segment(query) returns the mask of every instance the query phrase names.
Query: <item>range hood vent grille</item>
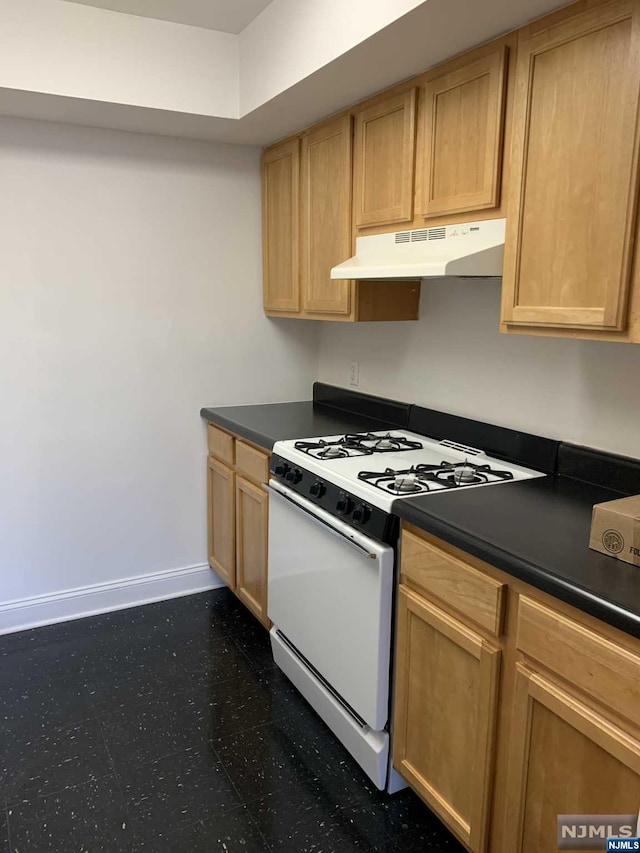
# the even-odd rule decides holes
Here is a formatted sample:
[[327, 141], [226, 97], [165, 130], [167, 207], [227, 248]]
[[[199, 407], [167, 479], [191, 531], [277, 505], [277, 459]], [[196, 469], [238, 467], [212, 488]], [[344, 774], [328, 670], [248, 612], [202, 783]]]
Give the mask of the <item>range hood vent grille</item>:
[[399, 244], [413, 242], [423, 242], [429, 240], [444, 239], [446, 236], [446, 227], [433, 227], [431, 228], [419, 229], [403, 231], [395, 233], [395, 244]]

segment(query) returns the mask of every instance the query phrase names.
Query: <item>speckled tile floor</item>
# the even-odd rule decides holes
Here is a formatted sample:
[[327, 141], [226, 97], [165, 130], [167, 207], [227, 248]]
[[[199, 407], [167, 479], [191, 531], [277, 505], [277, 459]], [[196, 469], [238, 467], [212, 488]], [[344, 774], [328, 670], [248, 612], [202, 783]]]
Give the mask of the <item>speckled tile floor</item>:
[[272, 663], [267, 633], [225, 589], [0, 637], [0, 853], [276, 853], [350, 853], [462, 853], [462, 848], [409, 790], [389, 797], [376, 791], [336, 739]]

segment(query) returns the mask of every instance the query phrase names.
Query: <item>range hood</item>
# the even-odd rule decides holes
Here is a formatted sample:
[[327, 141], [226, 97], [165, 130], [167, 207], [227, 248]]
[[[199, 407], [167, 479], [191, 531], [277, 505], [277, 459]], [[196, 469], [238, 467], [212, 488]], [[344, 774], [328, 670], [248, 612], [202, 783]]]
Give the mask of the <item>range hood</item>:
[[393, 233], [360, 237], [356, 238], [356, 255], [331, 269], [331, 279], [363, 279], [372, 280], [407, 279], [411, 280], [429, 277], [491, 277], [502, 276], [506, 219], [495, 219], [460, 224], [401, 231]]

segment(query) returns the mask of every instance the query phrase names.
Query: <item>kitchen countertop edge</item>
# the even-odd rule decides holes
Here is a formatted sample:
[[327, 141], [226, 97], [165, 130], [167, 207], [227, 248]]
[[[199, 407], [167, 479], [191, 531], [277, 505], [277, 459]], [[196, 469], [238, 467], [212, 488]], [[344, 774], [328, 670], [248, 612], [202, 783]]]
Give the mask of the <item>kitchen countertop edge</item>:
[[632, 636], [640, 638], [640, 614], [624, 609], [613, 602], [603, 598], [547, 569], [500, 548], [485, 540], [471, 534], [459, 527], [429, 515], [425, 511], [413, 509], [410, 504], [399, 501], [394, 505], [394, 511], [401, 519], [463, 551], [528, 584]]
[[[200, 416], [207, 422], [225, 429], [270, 452], [277, 441], [310, 438], [323, 435], [372, 430], [390, 430], [399, 428], [396, 424], [383, 420], [331, 406], [311, 400], [227, 407], [205, 407], [200, 410]], [[261, 420], [261, 415], [266, 413], [270, 416], [268, 420], [273, 424], [273, 415], [278, 421], [278, 414], [282, 413], [282, 430], [264, 426], [262, 432], [255, 422]], [[301, 428], [292, 428], [289, 420], [293, 416], [298, 422]], [[322, 427], [313, 428], [316, 420], [322, 423]], [[327, 431], [327, 427], [333, 429], [333, 433]]]

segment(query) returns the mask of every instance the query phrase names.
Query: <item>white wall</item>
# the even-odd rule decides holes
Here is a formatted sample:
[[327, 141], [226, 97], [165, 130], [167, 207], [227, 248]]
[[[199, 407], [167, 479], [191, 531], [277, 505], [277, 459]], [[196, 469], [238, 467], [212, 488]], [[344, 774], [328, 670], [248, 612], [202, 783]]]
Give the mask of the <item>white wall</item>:
[[239, 35], [127, 14], [62, 0], [0, 0], [0, 114], [146, 133], [261, 145], [275, 141], [450, 57], [563, 5], [567, 0], [482, 0], [331, 0], [274, 0]]
[[257, 108], [320, 69], [416, 7], [423, 4], [426, 0], [348, 0], [324, 0], [320, 3], [302, 3], [298, 0], [272, 0], [265, 10], [240, 33], [240, 109], [242, 116]]
[[503, 335], [498, 332], [500, 284], [496, 281], [486, 282], [440, 280], [422, 284], [421, 320], [413, 323], [364, 324], [355, 328], [325, 323], [320, 332], [319, 378], [323, 381], [347, 386], [349, 361], [360, 361], [360, 390], [418, 403], [424, 406], [640, 458], [640, 396], [638, 392], [640, 372], [640, 345], [565, 340], [519, 335]]
[[2, 462], [0, 481], [0, 603], [206, 563], [205, 522], [205, 429], [198, 412], [202, 406], [308, 399], [316, 370], [315, 325], [265, 319], [261, 307], [259, 149], [211, 144], [0, 118], [0, 443]]
[[115, 12], [57, 0], [0, 0], [0, 86], [10, 89], [44, 93], [209, 116], [238, 118], [239, 100], [238, 37], [232, 34]]

